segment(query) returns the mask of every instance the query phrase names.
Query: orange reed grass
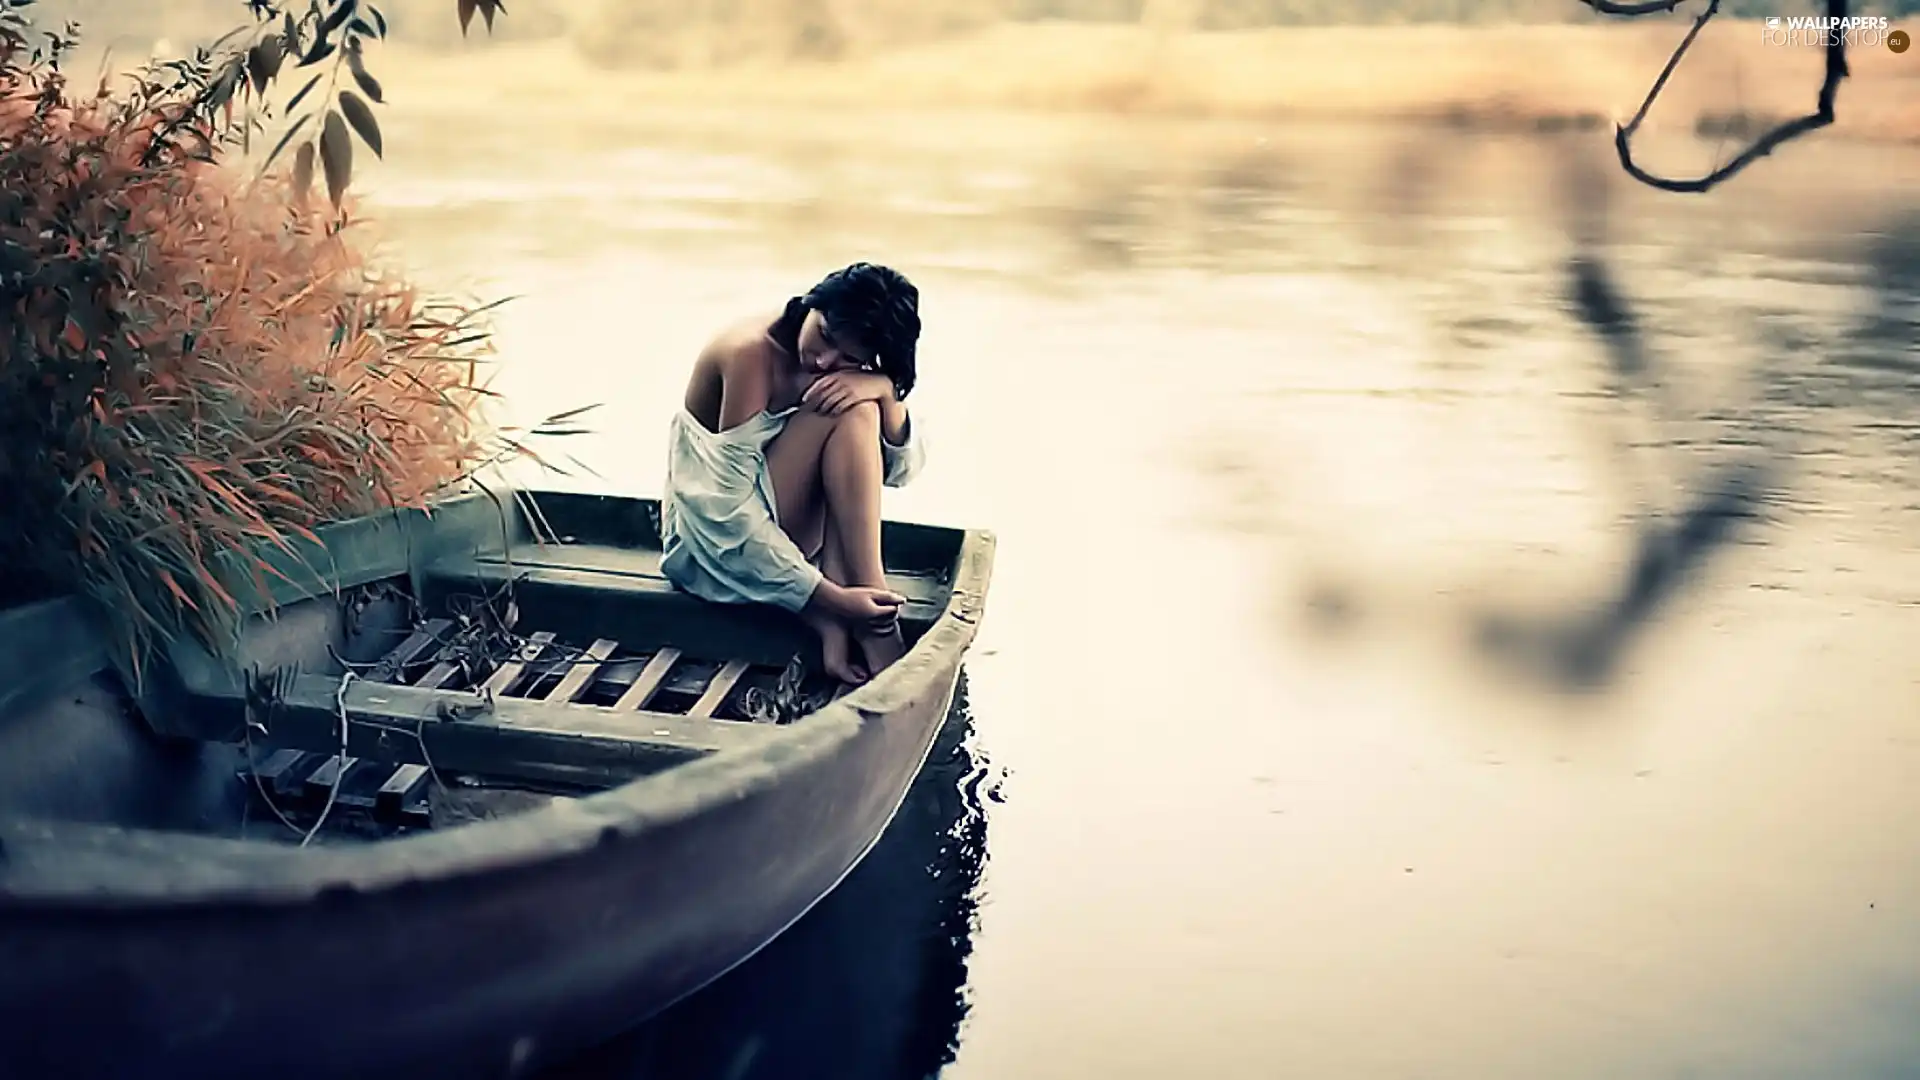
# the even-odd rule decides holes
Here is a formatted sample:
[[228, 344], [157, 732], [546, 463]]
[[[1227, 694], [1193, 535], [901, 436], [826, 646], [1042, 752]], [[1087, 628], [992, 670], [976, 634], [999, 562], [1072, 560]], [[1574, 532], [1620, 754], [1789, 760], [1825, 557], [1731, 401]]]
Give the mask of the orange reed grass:
[[74, 94], [53, 57], [32, 54], [23, 21], [0, 22], [0, 506], [0, 569], [13, 595], [77, 591], [97, 599], [119, 632], [134, 680], [151, 647], [185, 633], [222, 653], [236, 636], [247, 582], [223, 565], [268, 572], [258, 553], [331, 522], [391, 507], [422, 506], [469, 474], [494, 445], [479, 418], [478, 363], [490, 344], [478, 310], [429, 303], [412, 284], [378, 270], [329, 203], [310, 200], [279, 173], [247, 178], [221, 164], [238, 128], [231, 108], [204, 108], [205, 71], [150, 69], [126, 89]]

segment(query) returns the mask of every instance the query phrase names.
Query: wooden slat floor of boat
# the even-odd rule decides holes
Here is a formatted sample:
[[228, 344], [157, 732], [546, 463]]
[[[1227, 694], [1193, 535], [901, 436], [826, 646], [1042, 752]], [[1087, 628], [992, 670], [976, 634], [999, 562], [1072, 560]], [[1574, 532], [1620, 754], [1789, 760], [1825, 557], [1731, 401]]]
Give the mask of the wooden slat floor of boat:
[[531, 635], [526, 643], [513, 658], [498, 667], [482, 684], [486, 692], [491, 695], [508, 694], [520, 684], [530, 665], [537, 661], [553, 642], [556, 635], [550, 631], [541, 631]]
[[[436, 650], [434, 640], [419, 640], [428, 629], [444, 634], [449, 624], [438, 619], [371, 666], [366, 679], [453, 692], [480, 691], [496, 696], [610, 708], [618, 712], [645, 710], [731, 721], [750, 719], [728, 705], [749, 688], [771, 689], [778, 681], [780, 669], [735, 658], [725, 660], [690, 657], [673, 648], [626, 653], [613, 639], [598, 639], [583, 647], [560, 641], [552, 631], [529, 634], [521, 651], [489, 672], [468, 672], [444, 645]], [[417, 679], [408, 675], [428, 662], [432, 665]]]
[[644, 666], [635, 672], [631, 683], [616, 701], [614, 707], [616, 711], [631, 711], [645, 708], [681, 657], [680, 650], [665, 647], [649, 658]]
[[[755, 688], [772, 695], [783, 670], [734, 658], [720, 660], [691, 657], [670, 646], [644, 655], [624, 655], [618, 642], [602, 638], [580, 647], [547, 630], [529, 634], [514, 655], [486, 670], [471, 671], [446, 639], [452, 623], [434, 619], [366, 669], [365, 680], [404, 689], [409, 695], [366, 698], [348, 707], [354, 722], [388, 730], [419, 730], [417, 724], [453, 724], [472, 738], [521, 735], [521, 749], [480, 755], [500, 763], [502, 772], [461, 768], [511, 785], [575, 770], [593, 773], [599, 760], [622, 756], [613, 740], [654, 746], [657, 752], [696, 756], [727, 748], [758, 728], [743, 699]], [[333, 694], [323, 680], [304, 676], [283, 704], [304, 717], [300, 749], [279, 749], [254, 768], [260, 786], [293, 809], [316, 813], [332, 794], [335, 808], [389, 825], [422, 826], [435, 820], [431, 770], [420, 761], [399, 759], [390, 747], [369, 752], [356, 740], [354, 755], [320, 750], [335, 738]], [[534, 713], [490, 716], [483, 722], [433, 705], [437, 701], [472, 710], [472, 694], [507, 702], [525, 702]]]
[[531, 634], [525, 647], [514, 657], [468, 686], [453, 676], [436, 687], [448, 691], [481, 690], [493, 696], [608, 709], [616, 713], [642, 711], [724, 721], [749, 720], [738, 708], [728, 708], [751, 687], [771, 688], [777, 683], [781, 669], [737, 659], [717, 660], [691, 657], [670, 646], [646, 654], [621, 656], [619, 643], [602, 638], [583, 648], [560, 642], [551, 632]]
[[[516, 574], [523, 571], [549, 571], [594, 574], [620, 579], [628, 588], [638, 587], [668, 595], [676, 592], [659, 571], [660, 551], [589, 544], [516, 545], [509, 556], [493, 553], [447, 560], [435, 565], [434, 571], [451, 576], [473, 576], [488, 580], [506, 578], [509, 565]], [[946, 585], [934, 575], [888, 569], [888, 586], [908, 599], [904, 617], [918, 622], [936, 619], [947, 598]]]
[[545, 696], [547, 700], [574, 703], [595, 683], [601, 674], [604, 663], [618, 649], [618, 643], [609, 639], [597, 639], [580, 657], [571, 659], [565, 673], [558, 684]]
[[438, 661], [412, 685], [427, 689], [436, 689], [443, 688], [454, 682], [461, 673], [461, 665], [451, 658], [449, 649], [443, 648], [437, 651]]
[[385, 826], [423, 827], [431, 822], [428, 769], [417, 765], [398, 765], [329, 753], [281, 749], [254, 765], [251, 793], [255, 798], [265, 797], [280, 812], [316, 814], [325, 807], [332, 793], [333, 811], [342, 820], [355, 815], [368, 817]]
[[380, 659], [368, 672], [366, 677], [374, 681], [387, 682], [396, 681], [409, 665], [437, 650], [453, 623], [447, 619], [434, 619], [425, 623], [415, 630], [400, 644]]
[[740, 660], [728, 660], [716, 673], [709, 684], [689, 711], [689, 715], [697, 717], [712, 717], [733, 691], [741, 678], [749, 669], [749, 664]]

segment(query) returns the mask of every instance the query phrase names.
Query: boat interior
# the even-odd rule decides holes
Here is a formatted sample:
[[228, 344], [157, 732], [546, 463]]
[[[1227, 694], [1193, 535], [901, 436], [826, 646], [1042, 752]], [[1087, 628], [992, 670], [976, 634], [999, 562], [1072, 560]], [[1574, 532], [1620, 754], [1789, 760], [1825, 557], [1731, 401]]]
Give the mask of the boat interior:
[[[180, 643], [144, 677], [137, 695], [122, 685], [82, 604], [70, 598], [0, 610], [0, 815], [308, 843], [361, 842], [494, 817], [615, 786], [706, 756], [758, 745], [845, 691], [817, 674], [817, 643], [798, 620], [778, 610], [710, 604], [673, 588], [661, 575], [656, 502], [556, 492], [466, 495], [427, 516], [408, 511], [322, 529], [323, 546], [280, 558], [269, 584], [273, 608], [249, 619], [235, 663]], [[882, 532], [890, 585], [908, 598], [901, 625], [911, 647], [948, 610], [967, 535], [961, 530], [888, 522]]]

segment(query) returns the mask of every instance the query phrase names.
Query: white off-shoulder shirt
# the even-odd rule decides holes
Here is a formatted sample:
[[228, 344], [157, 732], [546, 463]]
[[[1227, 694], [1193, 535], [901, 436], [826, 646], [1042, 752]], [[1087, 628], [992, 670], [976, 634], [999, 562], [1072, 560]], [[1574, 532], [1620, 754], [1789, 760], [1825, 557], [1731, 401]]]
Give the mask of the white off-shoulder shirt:
[[[806, 604], [823, 576], [778, 525], [778, 509], [766, 462], [765, 449], [799, 407], [774, 413], [763, 410], [739, 425], [720, 433], [711, 432], [684, 408], [677, 410], [671, 423], [667, 477], [661, 504], [662, 572], [675, 586], [709, 601], [724, 603], [764, 603], [798, 613]], [[896, 446], [881, 438], [885, 486], [902, 487], [924, 468], [926, 453], [914, 419], [909, 419], [904, 444]]]

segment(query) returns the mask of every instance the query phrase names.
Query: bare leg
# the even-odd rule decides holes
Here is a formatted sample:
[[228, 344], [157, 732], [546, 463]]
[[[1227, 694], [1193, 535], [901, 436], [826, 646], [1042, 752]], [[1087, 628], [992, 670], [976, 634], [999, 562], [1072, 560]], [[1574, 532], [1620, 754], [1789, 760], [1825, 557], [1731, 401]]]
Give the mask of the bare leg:
[[[768, 448], [768, 467], [780, 512], [781, 526], [802, 550], [810, 554], [828, 577], [842, 585], [886, 588], [879, 541], [881, 473], [879, 410], [869, 402], [832, 417], [805, 410], [795, 414]], [[857, 636], [867, 663], [852, 663], [850, 629], [833, 618], [808, 616], [807, 621], [821, 637], [823, 666], [835, 677], [855, 685], [899, 657], [905, 646], [897, 628], [886, 634], [861, 633]]]
[[[824, 536], [828, 516], [820, 478], [822, 453], [838, 419], [804, 410], [795, 414], [767, 449], [768, 468], [779, 513], [779, 524], [794, 542], [832, 581], [847, 584], [827, 558]], [[865, 669], [853, 663], [852, 637], [848, 627], [834, 618], [809, 612], [800, 616], [820, 639], [822, 667], [832, 677], [851, 686], [866, 681]]]
[[847, 685], [857, 686], [865, 682], [869, 676], [864, 667], [854, 661], [853, 638], [850, 630], [844, 623], [829, 616], [806, 614], [801, 617], [819, 637], [821, 649], [822, 667], [829, 675]]
[[[803, 613], [802, 617], [820, 638], [823, 666], [827, 672], [844, 683], [857, 686], [865, 682], [869, 675], [863, 664], [855, 659], [852, 632], [847, 624], [830, 616]], [[832, 533], [830, 520], [822, 503], [820, 516], [823, 534], [820, 549], [812, 559], [826, 578], [841, 584], [846, 584], [844, 562], [839, 556], [837, 542]]]
[[[845, 585], [887, 588], [881, 552], [880, 531], [883, 466], [880, 448], [880, 421], [878, 407], [869, 405], [846, 412], [827, 441], [822, 458], [821, 476], [826, 495], [826, 519], [823, 535], [823, 554], [844, 577], [835, 577]], [[906, 649], [897, 624], [885, 633], [860, 632], [855, 636], [865, 656], [867, 674], [875, 674], [899, 658]]]
[[[852, 633], [850, 640], [858, 640], [861, 645], [863, 663], [855, 663], [854, 667], [864, 679], [889, 664], [904, 652], [904, 640], [897, 626], [888, 633], [877, 634], [865, 631]], [[856, 577], [848, 568], [850, 564], [830, 515], [825, 530], [820, 564], [825, 575], [846, 584]]]
[[778, 509], [779, 524], [804, 554], [817, 562], [821, 551], [826, 513], [824, 491], [821, 482], [821, 464], [826, 444], [840, 418], [827, 416], [803, 409], [790, 418], [782, 431], [769, 445], [766, 452], [768, 472]]

